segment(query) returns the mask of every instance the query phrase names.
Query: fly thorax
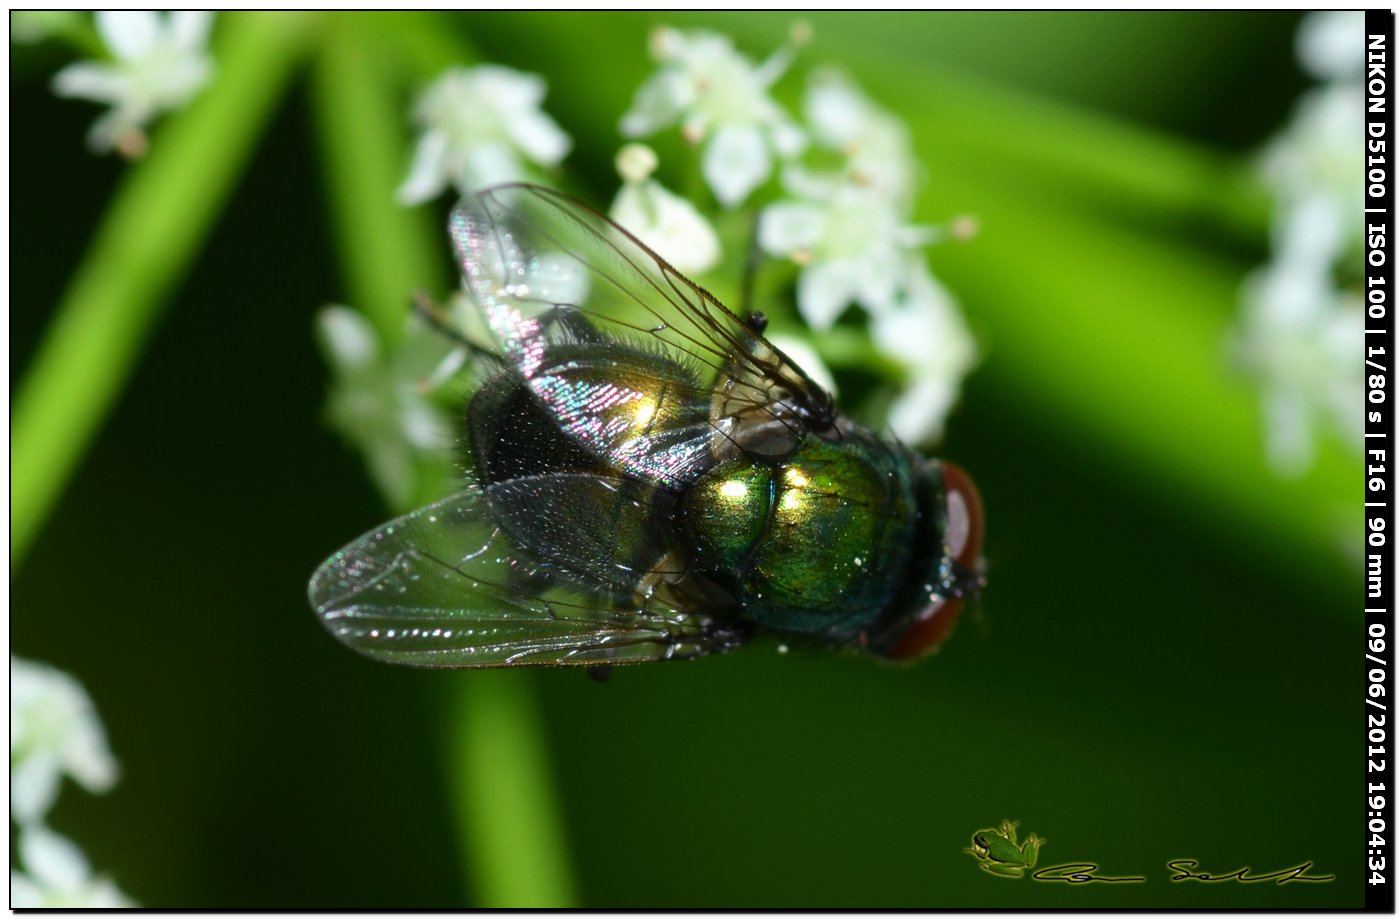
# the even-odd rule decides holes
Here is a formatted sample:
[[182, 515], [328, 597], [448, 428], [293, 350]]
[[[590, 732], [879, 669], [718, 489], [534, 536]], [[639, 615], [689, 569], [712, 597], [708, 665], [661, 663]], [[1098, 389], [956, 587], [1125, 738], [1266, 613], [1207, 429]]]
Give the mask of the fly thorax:
[[835, 443], [808, 436], [782, 464], [737, 460], [716, 465], [687, 495], [683, 510], [700, 565], [735, 581], [747, 617], [778, 630], [817, 634], [836, 640], [849, 639], [875, 620], [886, 606], [905, 563], [916, 511], [907, 462], [869, 437], [852, 437]]

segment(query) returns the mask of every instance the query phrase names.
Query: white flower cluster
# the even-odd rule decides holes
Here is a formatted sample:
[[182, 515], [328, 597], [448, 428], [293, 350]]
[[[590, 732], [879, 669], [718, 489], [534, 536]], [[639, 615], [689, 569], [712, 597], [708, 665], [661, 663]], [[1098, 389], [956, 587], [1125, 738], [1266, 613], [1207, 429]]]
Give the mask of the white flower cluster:
[[617, 169], [624, 183], [609, 212], [612, 219], [635, 235], [645, 244], [666, 259], [679, 271], [689, 274], [707, 271], [719, 262], [721, 251], [719, 239], [713, 227], [691, 202], [667, 189], [651, 177], [658, 164], [656, 153], [645, 145], [634, 143], [623, 146], [617, 157]]
[[[450, 419], [428, 398], [435, 386], [461, 366], [462, 355], [443, 336], [411, 317], [406, 340], [387, 353], [372, 325], [359, 313], [342, 306], [329, 306], [317, 316], [317, 331], [324, 356], [333, 369], [334, 379], [327, 406], [330, 422], [347, 437], [365, 457], [370, 476], [392, 507], [406, 508], [416, 495], [420, 463], [448, 452], [452, 443]], [[446, 361], [447, 372], [438, 372]]]
[[[686, 32], [663, 26], [652, 32], [650, 46], [660, 69], [637, 90], [631, 109], [621, 118], [620, 131], [626, 137], [644, 137], [678, 124], [686, 142], [703, 145], [700, 170], [716, 199], [724, 208], [736, 207], [773, 174], [773, 154], [786, 161], [802, 152], [808, 142], [805, 134], [769, 95], [770, 89], [790, 64], [795, 45], [806, 41], [805, 29], [794, 30], [793, 45], [784, 46], [758, 66], [739, 53], [727, 37], [703, 29]], [[625, 183], [611, 209], [611, 217], [683, 272], [703, 272], [718, 263], [721, 252], [717, 234], [695, 205], [649, 178], [657, 165], [656, 154], [647, 146], [633, 142], [620, 150], [616, 166]]]
[[[814, 73], [807, 90], [802, 123], [790, 116], [770, 94], [809, 32], [799, 24], [788, 43], [757, 65], [737, 50], [729, 38], [709, 31], [659, 28], [650, 37], [657, 69], [639, 88], [619, 127], [625, 138], [642, 138], [673, 127], [699, 150], [700, 172], [716, 200], [724, 209], [739, 206], [777, 173], [787, 197], [764, 208], [758, 234], [764, 252], [798, 262], [797, 306], [814, 333], [825, 334], [848, 308], [858, 304], [869, 318], [870, 342], [903, 369], [905, 386], [889, 417], [894, 434], [913, 443], [937, 439], [963, 379], [975, 360], [975, 346], [950, 296], [930, 273], [923, 249], [946, 233], [910, 223], [918, 168], [904, 124], [871, 102], [850, 80], [829, 69]], [[489, 65], [449, 71], [420, 95], [414, 115], [422, 131], [408, 177], [399, 190], [400, 201], [413, 204], [433, 198], [451, 185], [463, 195], [494, 183], [522, 178], [526, 164], [556, 166], [569, 150], [570, 140], [540, 108], [546, 89], [539, 77]], [[703, 273], [720, 263], [721, 241], [706, 213], [656, 180], [657, 156], [651, 147], [633, 142], [620, 149], [616, 163], [623, 184], [610, 210], [613, 219], [685, 273]], [[363, 442], [381, 484], [393, 495], [404, 489], [405, 449], [424, 445], [366, 407], [373, 381], [364, 368], [378, 365], [373, 358], [357, 366], [338, 360], [343, 379], [340, 416], [347, 431], [353, 415], [377, 431]], [[824, 380], [831, 374], [790, 336], [787, 343], [808, 353], [805, 369]], [[822, 170], [802, 165], [807, 154], [830, 165]], [[326, 321], [349, 329], [347, 315], [331, 314]]]
[[70, 841], [48, 828], [43, 821], [55, 800], [65, 774], [93, 793], [106, 792], [117, 780], [117, 766], [108, 746], [103, 727], [87, 694], [74, 678], [52, 667], [10, 657], [11, 788], [11, 820], [19, 827], [18, 847], [23, 870], [11, 870], [11, 908], [89, 908], [134, 906], [108, 877], [95, 875], [81, 851]]
[[151, 11], [98, 11], [95, 15], [95, 27], [113, 59], [105, 62], [85, 61], [69, 65], [54, 76], [53, 89], [58, 96], [89, 99], [112, 107], [93, 124], [88, 140], [93, 151], [103, 153], [115, 149], [131, 157], [142, 155], [147, 145], [145, 128], [158, 114], [184, 106], [206, 83], [212, 74], [212, 63], [205, 51], [214, 14], [207, 11], [176, 11], [164, 15]]
[[413, 205], [436, 197], [451, 185], [462, 196], [495, 184], [520, 180], [525, 177], [523, 159], [539, 166], [552, 167], [560, 163], [571, 147], [571, 139], [541, 108], [546, 89], [543, 78], [495, 65], [483, 65], [472, 68], [453, 68], [420, 93], [413, 116], [422, 130], [415, 151], [409, 175], [397, 192], [400, 202]]
[[[788, 258], [802, 265], [797, 284], [798, 308], [814, 333], [825, 333], [852, 304], [859, 304], [869, 315], [873, 342], [904, 369], [907, 384], [888, 420], [895, 434], [913, 443], [936, 440], [963, 378], [975, 360], [975, 346], [952, 300], [930, 272], [922, 248], [944, 234], [909, 223], [917, 168], [904, 124], [872, 103], [851, 81], [832, 70], [817, 70], [810, 80], [804, 106], [805, 125], [797, 123], [770, 96], [772, 86], [790, 64], [794, 48], [807, 40], [805, 28], [796, 28], [791, 42], [757, 66], [737, 51], [727, 37], [701, 30], [683, 32], [663, 27], [652, 35], [652, 52], [660, 67], [642, 86], [620, 124], [623, 135], [639, 138], [678, 124], [685, 140], [703, 145], [700, 170], [721, 206], [734, 207], [770, 178], [778, 159], [782, 186], [789, 197], [764, 209], [758, 241], [768, 254]], [[634, 144], [624, 148], [617, 164], [625, 182], [611, 215], [683, 270], [702, 270], [716, 263], [719, 253], [714, 232], [693, 206], [649, 179], [656, 159], [649, 149]], [[809, 151], [840, 163], [836, 169], [819, 170], [802, 165], [800, 158]], [[787, 345], [806, 351], [805, 368], [824, 379], [831, 379], [812, 351], [787, 338]]]
[[811, 328], [826, 331], [853, 303], [861, 306], [868, 315], [875, 344], [904, 368], [908, 384], [891, 410], [889, 425], [897, 436], [914, 443], [936, 441], [963, 379], [976, 359], [975, 346], [950, 295], [930, 272], [923, 248], [944, 235], [938, 229], [910, 224], [913, 188], [918, 168], [903, 124], [870, 101], [850, 80], [832, 70], [817, 70], [810, 79], [805, 100], [805, 114], [815, 146], [839, 157], [839, 167], [823, 171], [793, 164], [783, 171], [782, 184], [789, 197], [765, 209], [759, 241], [768, 253], [790, 258], [802, 266], [797, 289], [798, 307]]
[[772, 85], [788, 67], [793, 48], [787, 45], [757, 67], [737, 51], [727, 37], [704, 30], [685, 32], [663, 26], [652, 34], [651, 51], [661, 68], [638, 90], [632, 108], [621, 118], [621, 133], [630, 138], [645, 137], [677, 124], [688, 142], [703, 144], [701, 171], [719, 201], [726, 207], [736, 206], [771, 175], [774, 155], [787, 160], [801, 152], [806, 143], [805, 135], [769, 95]]
[[1314, 461], [1315, 430], [1321, 421], [1361, 449], [1363, 366], [1358, 357], [1363, 348], [1364, 324], [1359, 278], [1338, 280], [1339, 272], [1359, 262], [1362, 243], [1364, 157], [1357, 139], [1364, 133], [1363, 47], [1364, 13], [1352, 11], [1326, 11], [1307, 15], [1299, 31], [1299, 55], [1306, 69], [1325, 82], [1303, 94], [1290, 122], [1268, 147], [1261, 161], [1261, 174], [1273, 194], [1272, 260], [1249, 277], [1244, 288], [1240, 353], [1262, 385], [1269, 462], [1282, 475], [1300, 475]]

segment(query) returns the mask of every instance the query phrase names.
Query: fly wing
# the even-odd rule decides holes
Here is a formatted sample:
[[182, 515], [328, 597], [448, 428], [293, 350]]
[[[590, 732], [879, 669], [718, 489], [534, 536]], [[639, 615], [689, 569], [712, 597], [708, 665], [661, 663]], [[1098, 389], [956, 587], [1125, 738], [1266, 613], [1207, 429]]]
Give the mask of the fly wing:
[[[466, 284], [502, 350], [566, 433], [616, 469], [666, 486], [682, 486], [731, 446], [757, 454], [779, 455], [791, 449], [805, 431], [828, 427], [834, 420], [831, 398], [777, 348], [630, 234], [590, 208], [559, 193], [525, 184], [492, 188], [460, 202], [448, 223]], [[599, 353], [599, 345], [620, 353], [604, 367], [578, 358], [582, 352]], [[634, 370], [638, 380], [618, 380]]]
[[[476, 485], [367, 533], [331, 557], [315, 573], [308, 588], [311, 604], [331, 634], [351, 648], [382, 661], [428, 667], [498, 667], [522, 665], [596, 665], [687, 658], [736, 647], [738, 636], [718, 620], [661, 598], [667, 591], [647, 588], [647, 572], [601, 568], [601, 559], [617, 557], [609, 547], [567, 545], [567, 518], [553, 518], [540, 503], [536, 528], [517, 536], [497, 521], [519, 500], [518, 484], [499, 510], [483, 488]], [[538, 546], [555, 545], [558, 552], [538, 551], [522, 543], [522, 537]], [[567, 566], [563, 559], [581, 555], [585, 561]]]

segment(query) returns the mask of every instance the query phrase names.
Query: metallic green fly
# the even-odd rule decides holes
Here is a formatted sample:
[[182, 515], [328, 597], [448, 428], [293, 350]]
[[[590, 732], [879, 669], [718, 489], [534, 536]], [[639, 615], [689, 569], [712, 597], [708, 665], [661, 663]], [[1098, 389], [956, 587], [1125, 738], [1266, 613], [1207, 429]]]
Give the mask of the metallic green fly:
[[372, 530], [327, 559], [310, 580], [310, 603], [333, 636], [378, 660], [428, 667], [589, 666], [688, 658], [735, 649], [758, 633], [830, 648], [856, 647], [883, 659], [908, 660], [927, 654], [947, 637], [967, 598], [981, 588], [983, 515], [978, 491], [959, 466], [922, 457], [839, 414], [830, 396], [763, 336], [761, 318], [741, 319], [618, 226], [586, 206], [551, 190], [517, 184], [484, 191], [459, 203], [448, 225], [467, 288], [494, 340], [490, 373], [469, 397], [463, 417], [467, 479], [453, 495]]

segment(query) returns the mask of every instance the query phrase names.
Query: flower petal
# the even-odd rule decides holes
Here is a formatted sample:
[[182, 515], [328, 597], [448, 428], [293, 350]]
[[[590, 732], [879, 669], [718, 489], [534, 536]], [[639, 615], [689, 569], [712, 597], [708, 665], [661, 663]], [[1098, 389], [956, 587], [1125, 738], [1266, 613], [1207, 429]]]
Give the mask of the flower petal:
[[141, 10], [98, 10], [95, 15], [95, 26], [104, 42], [117, 58], [124, 60], [138, 59], [150, 53], [157, 46], [163, 26], [160, 16], [155, 11]]
[[42, 888], [31, 879], [22, 873], [11, 869], [11, 892], [9, 905], [11, 909], [38, 909], [46, 906]]
[[60, 763], [57, 757], [46, 751], [35, 751], [15, 761], [12, 755], [11, 776], [11, 814], [15, 822], [21, 825], [38, 821], [49, 811], [57, 797], [60, 781]]
[[54, 832], [41, 824], [34, 824], [22, 828], [19, 837], [19, 848], [23, 865], [40, 885], [62, 891], [75, 891], [86, 884], [91, 874], [89, 863], [79, 848], [70, 840]]
[[812, 251], [825, 232], [827, 210], [814, 204], [792, 201], [781, 201], [770, 205], [762, 211], [759, 228], [759, 244], [770, 255], [788, 257], [801, 250]]
[[855, 263], [857, 301], [874, 316], [893, 309], [900, 286], [899, 282], [903, 260], [900, 252], [891, 246], [876, 246], [865, 252]]
[[360, 369], [374, 364], [378, 360], [379, 344], [374, 329], [362, 315], [355, 311], [342, 306], [328, 306], [317, 315], [317, 332], [325, 355], [338, 371], [343, 372]]
[[75, 678], [52, 667], [11, 656], [11, 727], [12, 803], [21, 822], [36, 819], [52, 804], [60, 773], [67, 772], [91, 790], [104, 791], [116, 780], [117, 766], [107, 746], [103, 727], [86, 692]]
[[769, 125], [774, 148], [781, 157], [788, 159], [798, 156], [805, 150], [808, 140], [806, 133], [797, 125], [785, 119], [781, 119]]
[[1333, 79], [1360, 78], [1364, 61], [1358, 53], [1365, 39], [1365, 15], [1359, 10], [1325, 10], [1311, 12], [1304, 17], [1298, 33], [1298, 55], [1309, 72], [1321, 79]]
[[1306, 471], [1314, 460], [1313, 428], [1306, 398], [1302, 392], [1290, 387], [1276, 385], [1264, 394], [1264, 413], [1266, 421], [1268, 459], [1275, 472], [1284, 477], [1296, 477]]
[[215, 14], [208, 10], [177, 10], [169, 13], [169, 30], [172, 43], [177, 50], [186, 54], [202, 53], [207, 45]]
[[619, 129], [625, 137], [638, 137], [647, 136], [674, 123], [682, 110], [694, 102], [693, 89], [680, 73], [670, 71], [662, 71], [644, 82], [635, 94], [632, 106], [622, 117]]
[[408, 177], [398, 191], [399, 200], [410, 204], [436, 196], [449, 181], [463, 194], [470, 194], [485, 186], [523, 179], [521, 157], [544, 166], [556, 166], [572, 147], [570, 137], [539, 108], [547, 87], [541, 77], [497, 65], [483, 65], [473, 68], [450, 68], [419, 93], [414, 104], [414, 120], [424, 130]]
[[785, 190], [794, 197], [809, 199], [815, 202], [827, 202], [836, 196], [843, 186], [843, 178], [836, 172], [813, 170], [796, 163], [789, 163], [784, 166], [781, 173], [781, 181]]
[[721, 244], [712, 226], [689, 201], [669, 191], [653, 180], [642, 184], [628, 184], [619, 192], [611, 211], [612, 218], [682, 272], [690, 274], [707, 271], [719, 262]]
[[805, 113], [816, 137], [824, 146], [837, 149], [858, 140], [868, 114], [866, 101], [847, 79], [838, 72], [827, 68], [815, 70], [810, 78], [804, 102]]
[[119, 773], [116, 762], [107, 746], [105, 732], [96, 720], [80, 722], [73, 727], [66, 747], [64, 765], [68, 774], [88, 791], [94, 793], [105, 793], [116, 783]]
[[518, 181], [524, 177], [519, 162], [512, 149], [503, 144], [491, 143], [476, 146], [466, 151], [460, 170], [454, 171], [453, 180], [458, 191], [464, 196], [494, 185]]
[[536, 74], [522, 72], [501, 65], [484, 64], [467, 71], [473, 84], [473, 93], [501, 112], [537, 108], [542, 102], [546, 93], [545, 79]]
[[706, 144], [702, 160], [702, 173], [721, 204], [727, 207], [733, 207], [743, 202], [750, 192], [765, 180], [771, 174], [771, 160], [760, 130], [752, 126], [727, 125], [717, 129]]
[[64, 908], [129, 908], [135, 905], [106, 877], [94, 877], [87, 859], [73, 842], [41, 825], [22, 827], [19, 836], [19, 851], [28, 875], [12, 870], [11, 877], [12, 908], [19, 905]]
[[52, 89], [57, 96], [69, 98], [82, 98], [105, 103], [117, 102], [127, 95], [131, 81], [129, 77], [110, 65], [88, 62], [80, 62], [69, 65], [58, 72], [53, 78]]
[[877, 346], [898, 359], [921, 375], [932, 375], [960, 379], [975, 359], [975, 346], [949, 294], [928, 271], [923, 259], [911, 259], [914, 265], [905, 271], [903, 300], [898, 307], [875, 315], [872, 324], [872, 335]]
[[537, 164], [545, 166], [555, 166], [566, 156], [571, 147], [571, 139], [549, 116], [537, 109], [532, 108], [513, 111], [506, 123], [506, 130], [509, 136], [524, 153]]
[[412, 459], [401, 443], [387, 439], [361, 437], [358, 444], [365, 452], [365, 459], [369, 476], [390, 503], [401, 506], [411, 501], [416, 478]]
[[819, 332], [828, 330], [852, 302], [858, 290], [858, 279], [850, 264], [844, 261], [817, 262], [805, 268], [798, 277], [797, 298], [799, 311], [810, 327]]
[[901, 441], [912, 444], [932, 443], [941, 437], [946, 416], [956, 397], [956, 385], [947, 380], [929, 377], [915, 381], [901, 392], [890, 409], [888, 423], [891, 430]]
[[395, 193], [400, 204], [409, 205], [421, 203], [437, 197], [447, 185], [445, 162], [448, 142], [446, 137], [441, 131], [429, 130], [423, 134], [415, 149], [408, 176]]

